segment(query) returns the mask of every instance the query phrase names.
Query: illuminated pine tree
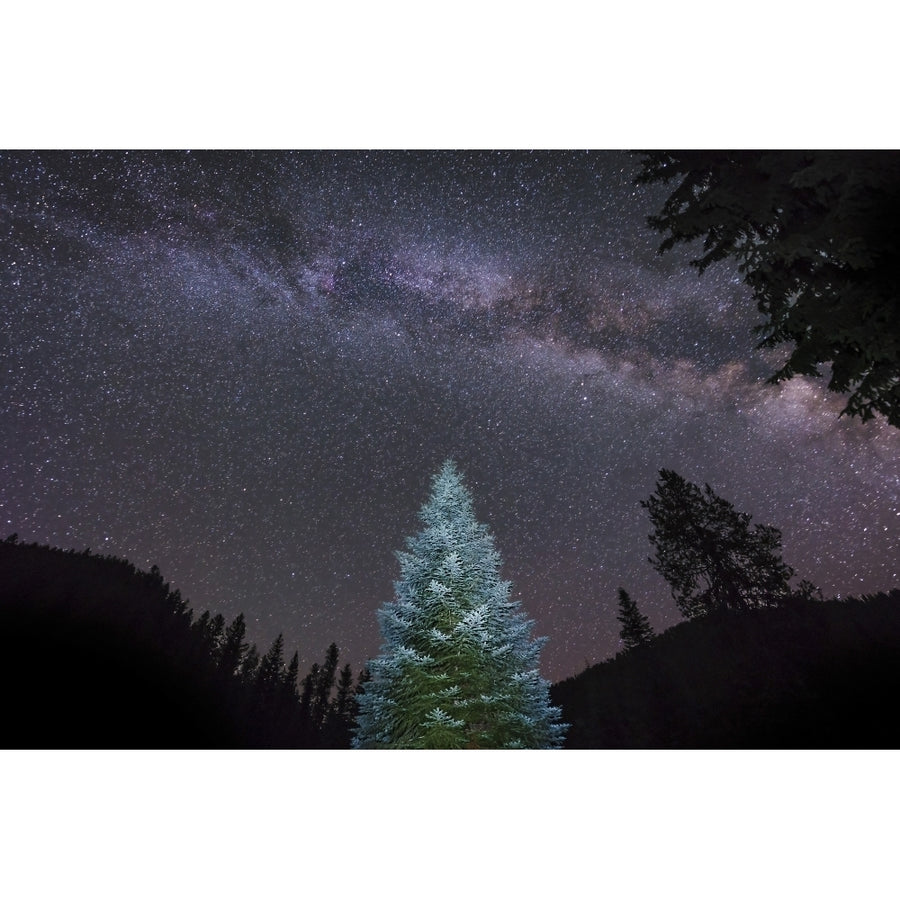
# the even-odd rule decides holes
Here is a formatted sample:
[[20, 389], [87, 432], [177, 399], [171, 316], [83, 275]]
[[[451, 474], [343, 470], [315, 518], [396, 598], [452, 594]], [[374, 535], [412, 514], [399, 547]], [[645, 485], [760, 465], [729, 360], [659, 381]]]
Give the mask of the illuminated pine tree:
[[402, 577], [395, 584], [395, 598], [378, 612], [383, 639], [380, 656], [369, 663], [371, 678], [358, 698], [359, 708], [354, 746], [360, 748], [551, 748], [560, 746], [567, 726], [559, 722], [559, 710], [549, 703], [549, 683], [538, 674], [538, 656], [546, 639], [531, 638], [532, 623], [509, 596], [510, 583], [499, 579], [500, 560], [487, 527], [476, 521], [470, 496], [452, 462], [448, 461], [433, 479], [431, 496], [419, 513], [424, 529], [407, 541], [407, 551], [398, 553]]

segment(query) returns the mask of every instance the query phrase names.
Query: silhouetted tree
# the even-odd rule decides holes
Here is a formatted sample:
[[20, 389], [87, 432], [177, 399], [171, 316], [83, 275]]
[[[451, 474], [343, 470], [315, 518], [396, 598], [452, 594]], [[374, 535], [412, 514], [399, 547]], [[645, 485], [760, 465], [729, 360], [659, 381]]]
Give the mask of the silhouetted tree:
[[224, 618], [222, 614], [218, 613], [210, 620], [211, 656], [216, 659], [221, 648], [226, 626]]
[[626, 651], [642, 644], [648, 643], [656, 635], [647, 617], [639, 611], [637, 604], [621, 586], [619, 590], [619, 610], [617, 618], [621, 625], [620, 636]]
[[309, 729], [312, 718], [313, 702], [316, 689], [319, 679], [319, 665], [314, 663], [307, 675], [303, 678], [300, 700], [300, 714], [302, 719]]
[[247, 683], [253, 683], [256, 679], [260, 662], [260, 657], [258, 649], [254, 642], [248, 649], [240, 668], [240, 673], [243, 680]]
[[[209, 611], [205, 611], [196, 621], [193, 626], [200, 638], [203, 654], [216, 659], [220, 651], [225, 631], [225, 620], [221, 613], [211, 617]], [[158, 571], [151, 570], [151, 575], [158, 575]], [[161, 575], [158, 580], [162, 582]]]
[[332, 643], [327, 649], [324, 664], [318, 671], [313, 690], [313, 696], [311, 712], [311, 722], [313, 729], [317, 732], [321, 732], [329, 709], [329, 699], [334, 685], [338, 661], [339, 650], [336, 644]]
[[820, 602], [824, 600], [821, 589], [816, 586], [804, 578], [792, 592], [791, 599], [802, 602], [816, 601]]
[[339, 716], [347, 718], [350, 714], [354, 692], [354, 685], [352, 671], [349, 662], [341, 670], [340, 675], [338, 680], [336, 702], [336, 711]]
[[248, 645], [245, 641], [246, 627], [243, 612], [232, 621], [226, 630], [221, 649], [217, 659], [220, 670], [230, 675], [234, 674], [240, 669], [242, 661], [248, 649]]
[[371, 671], [366, 665], [360, 672], [357, 679], [353, 695], [351, 707], [351, 719], [354, 724], [357, 720], [360, 712], [359, 705], [359, 700], [366, 686], [371, 680]]
[[789, 581], [794, 573], [781, 559], [781, 533], [776, 527], [756, 524], [751, 528], [751, 515], [736, 512], [732, 504], [717, 496], [708, 484], [702, 490], [673, 471], [662, 469], [659, 474], [655, 495], [640, 504], [647, 510], [654, 529], [649, 538], [657, 553], [650, 562], [669, 584], [675, 601], [683, 615], [690, 618], [718, 609], [745, 609], [782, 603], [791, 596]]
[[276, 694], [278, 687], [283, 684], [285, 674], [283, 656], [283, 636], [280, 632], [270, 648], [261, 659], [257, 675], [257, 683], [264, 694], [268, 696]]
[[447, 461], [433, 480], [430, 498], [419, 513], [424, 530], [407, 541], [407, 552], [399, 554], [402, 578], [395, 586], [396, 599], [381, 609], [379, 617], [384, 640], [381, 655], [370, 663], [372, 677], [358, 699], [360, 708], [354, 745], [361, 748], [536, 748], [560, 746], [565, 728], [559, 721], [559, 710], [549, 705], [548, 683], [539, 676], [538, 657], [543, 641], [530, 638], [532, 624], [509, 597], [509, 583], [499, 579], [500, 560], [486, 526], [476, 522], [472, 501], [453, 462]]
[[206, 609], [192, 624], [192, 629], [201, 636], [204, 636], [208, 634], [210, 626], [211, 613]]
[[679, 243], [703, 239], [703, 254], [692, 262], [701, 273], [711, 264], [727, 258], [735, 259], [766, 321], [758, 327], [764, 348], [786, 343], [794, 345], [786, 362], [769, 378], [774, 383], [799, 375], [820, 375], [819, 366], [831, 364], [829, 390], [850, 393], [843, 413], [867, 419], [878, 413], [900, 428], [900, 304], [897, 287], [900, 270], [900, 154], [895, 152], [797, 151], [656, 151], [645, 153], [636, 183], [679, 181], [658, 214], [648, 218], [649, 226], [668, 235], [659, 247], [662, 253]]
[[299, 654], [295, 651], [284, 674], [283, 687], [284, 685], [284, 695], [287, 701], [294, 703], [299, 702], [298, 686], [299, 664]]
[[330, 705], [323, 730], [323, 746], [334, 748], [349, 746], [350, 739], [354, 716], [354, 698], [355, 694], [353, 676], [350, 664], [345, 664], [341, 670], [338, 679], [336, 696]]

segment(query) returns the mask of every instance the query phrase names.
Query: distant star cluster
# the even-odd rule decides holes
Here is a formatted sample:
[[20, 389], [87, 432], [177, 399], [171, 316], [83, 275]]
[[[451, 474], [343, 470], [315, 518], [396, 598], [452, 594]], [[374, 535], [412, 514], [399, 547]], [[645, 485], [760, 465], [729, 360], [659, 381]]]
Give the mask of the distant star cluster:
[[650, 566], [649, 523], [639, 503], [652, 493], [659, 468], [672, 468], [783, 532], [785, 561], [831, 596], [900, 587], [900, 431], [837, 417], [844, 403], [819, 380], [797, 378], [776, 388], [764, 383], [780, 354], [756, 350], [752, 328], [760, 320], [735, 268], [721, 263], [698, 279], [687, 250], [657, 256], [659, 237], [644, 225], [666, 191], [632, 186], [636, 158], [620, 152], [105, 152], [0, 153], [0, 527], [22, 539], [125, 557], [143, 568], [155, 563], [198, 611], [247, 616], [249, 638], [265, 651], [279, 632], [307, 669], [333, 640], [356, 672], [379, 648], [375, 610], [391, 597], [404, 537], [415, 532], [431, 476], [448, 456], [455, 459], [495, 540], [513, 591], [548, 642], [542, 654], [543, 675], [554, 682], [618, 652], [617, 587], [624, 586], [659, 631], [680, 619], [667, 587]]

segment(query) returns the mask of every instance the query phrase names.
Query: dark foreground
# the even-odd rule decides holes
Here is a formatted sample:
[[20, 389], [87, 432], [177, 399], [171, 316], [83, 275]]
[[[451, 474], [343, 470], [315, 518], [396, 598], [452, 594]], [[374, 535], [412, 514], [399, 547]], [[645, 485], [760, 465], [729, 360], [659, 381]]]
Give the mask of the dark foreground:
[[552, 687], [552, 701], [562, 707], [564, 720], [571, 723], [566, 748], [857, 748], [900, 748], [900, 723], [892, 712], [900, 689], [900, 590], [856, 600], [798, 603], [792, 607], [713, 615], [678, 624], [652, 641]]
[[[8, 541], [0, 542], [0, 677], [5, 686], [0, 748], [211, 748], [349, 748], [355, 706], [349, 681], [333, 693], [337, 649], [302, 680], [273, 647], [260, 661], [239, 639], [229, 658], [226, 639], [212, 628], [208, 613], [196, 620], [186, 602], [166, 585], [158, 571], [140, 572], [126, 561]], [[570, 725], [565, 748], [900, 748], [900, 722], [893, 711], [900, 692], [900, 590], [857, 600], [795, 603], [792, 607], [708, 616], [679, 624], [644, 645], [553, 686], [550, 698]]]
[[224, 630], [221, 616], [195, 618], [186, 601], [166, 584], [158, 570], [143, 573], [125, 560], [8, 541], [0, 542], [0, 678], [5, 686], [0, 748], [193, 749], [349, 748], [353, 693], [348, 669], [333, 696], [338, 648], [330, 647], [323, 666], [316, 664], [301, 682], [294, 661], [284, 664], [281, 637], [263, 657], [243, 639], [243, 617]]

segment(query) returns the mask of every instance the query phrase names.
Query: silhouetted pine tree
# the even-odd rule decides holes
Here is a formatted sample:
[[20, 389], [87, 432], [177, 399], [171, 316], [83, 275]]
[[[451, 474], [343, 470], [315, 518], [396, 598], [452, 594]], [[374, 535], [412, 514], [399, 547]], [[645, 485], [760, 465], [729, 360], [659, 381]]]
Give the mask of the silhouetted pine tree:
[[371, 671], [366, 665], [360, 672], [357, 679], [354, 690], [351, 703], [351, 720], [354, 724], [354, 729], [360, 712], [359, 699], [365, 689], [365, 687], [371, 680]]
[[272, 645], [263, 657], [260, 663], [256, 681], [262, 695], [267, 699], [274, 697], [278, 691], [278, 687], [282, 685], [284, 680], [283, 642], [283, 635], [279, 633]]
[[352, 672], [349, 662], [341, 670], [337, 686], [336, 707], [336, 712], [339, 717], [349, 721], [354, 693], [354, 686]]
[[655, 494], [640, 504], [647, 510], [654, 529], [649, 538], [657, 553], [650, 562], [669, 584], [678, 608], [688, 619], [718, 609], [740, 610], [780, 604], [791, 598], [789, 581], [795, 573], [781, 558], [781, 533], [776, 527], [757, 524], [751, 527], [751, 515], [736, 512], [732, 504], [717, 496], [708, 484], [702, 490], [673, 471], [660, 470]]
[[308, 741], [313, 740], [312, 711], [314, 694], [319, 675], [319, 665], [314, 663], [302, 682], [299, 714], [301, 725]]
[[248, 649], [245, 639], [246, 627], [243, 612], [232, 621], [226, 630], [218, 661], [219, 668], [222, 672], [232, 675], [239, 671], [244, 657]]
[[647, 617], [640, 612], [636, 603], [624, 589], [619, 587], [619, 611], [616, 617], [622, 626], [620, 636], [626, 651], [642, 644], [648, 643], [656, 635]]
[[249, 684], [253, 684], [256, 679], [260, 662], [260, 657], [258, 649], [254, 642], [249, 647], [241, 664], [240, 672], [241, 676], [245, 683]]
[[210, 622], [210, 656], [217, 661], [224, 638], [226, 628], [224, 616], [220, 613], [214, 616]]
[[338, 649], [336, 644], [332, 643], [327, 649], [324, 665], [319, 669], [318, 676], [314, 689], [311, 719], [313, 730], [319, 733], [322, 731], [323, 725], [328, 712], [329, 700], [334, 685], [338, 660]]
[[295, 651], [285, 672], [283, 684], [284, 690], [283, 695], [288, 702], [295, 704], [299, 703], [298, 683], [299, 669], [299, 654]]
[[192, 624], [192, 628], [196, 633], [202, 637], [208, 634], [211, 615], [210, 610], [205, 610]]
[[323, 730], [323, 746], [331, 748], [338, 748], [349, 747], [354, 711], [354, 682], [350, 664], [347, 664], [341, 669], [337, 684], [337, 693], [335, 699], [330, 704]]
[[224, 637], [225, 627], [224, 617], [220, 614], [211, 617], [210, 611], [206, 610], [194, 623], [193, 628], [199, 637], [203, 655], [216, 660]]

